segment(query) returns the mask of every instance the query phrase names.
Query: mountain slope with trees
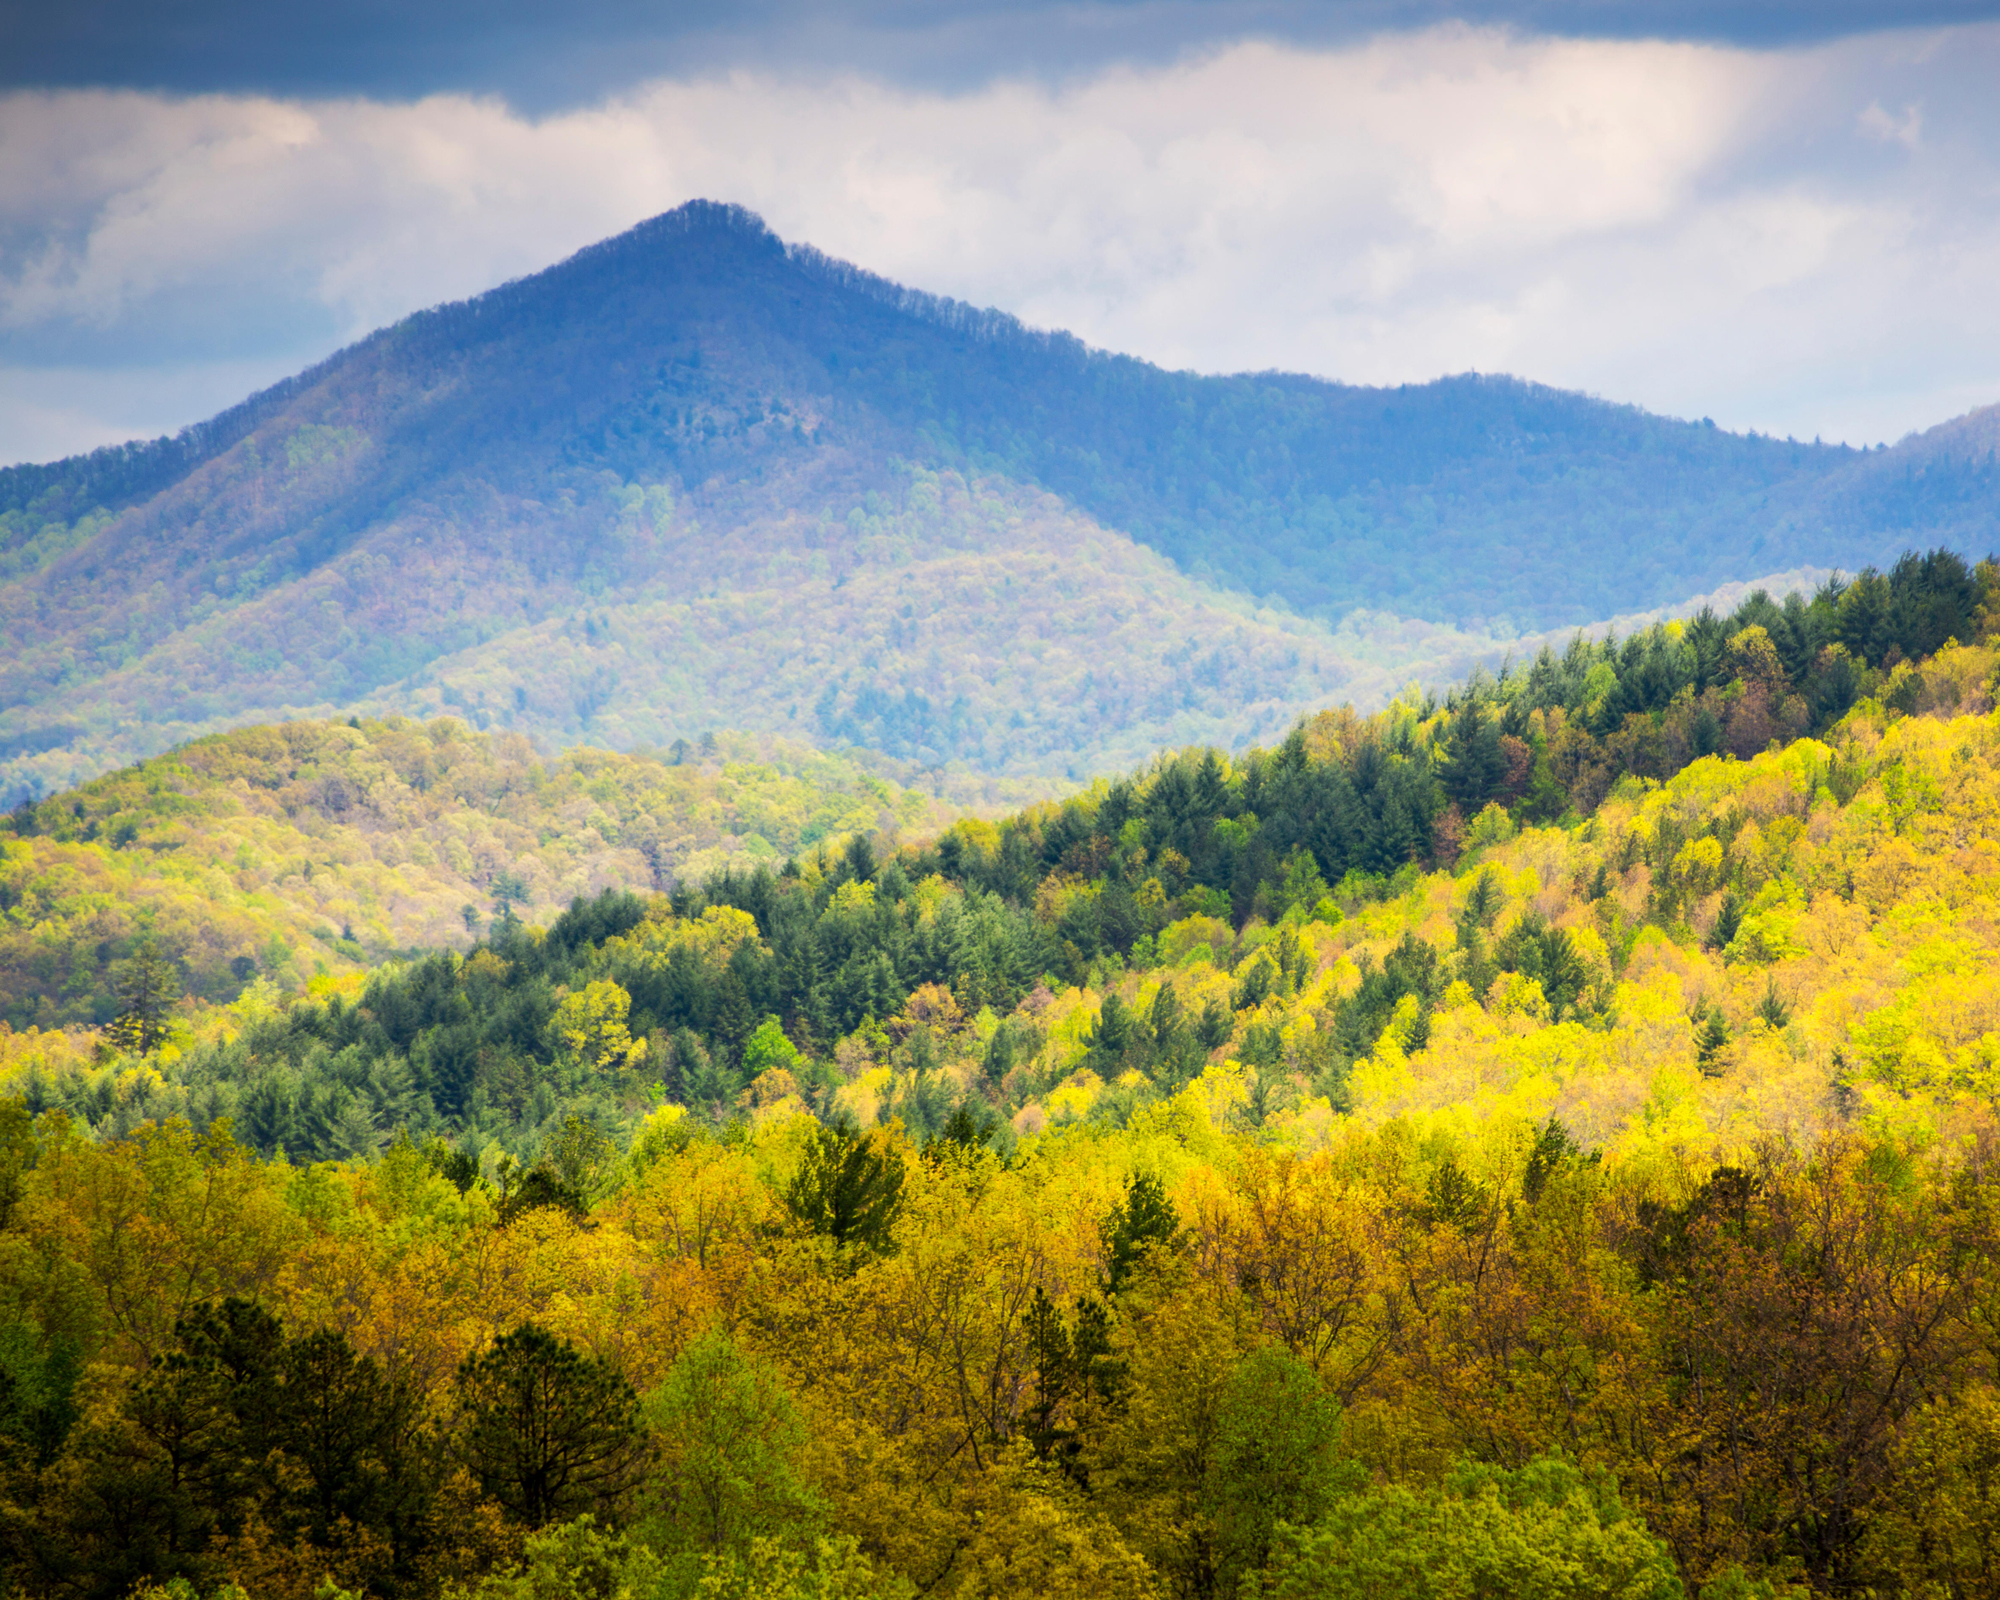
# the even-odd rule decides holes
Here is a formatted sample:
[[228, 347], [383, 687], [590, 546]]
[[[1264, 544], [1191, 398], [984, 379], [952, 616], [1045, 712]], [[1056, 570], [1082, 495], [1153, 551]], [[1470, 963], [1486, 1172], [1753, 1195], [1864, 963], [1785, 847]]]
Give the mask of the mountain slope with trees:
[[[139, 985], [156, 982], [204, 1004], [225, 1004], [259, 983], [275, 994], [350, 972], [402, 951], [469, 943], [492, 917], [549, 920], [576, 896], [701, 878], [722, 867], [780, 861], [825, 839], [939, 825], [958, 809], [929, 791], [897, 783], [916, 774], [800, 746], [728, 736], [649, 755], [584, 750], [544, 759], [517, 735], [478, 735], [457, 720], [355, 719], [352, 724], [292, 723], [211, 737], [36, 805], [19, 806], [0, 828], [0, 1026], [70, 1029], [110, 1022]], [[1007, 792], [988, 784], [956, 795], [992, 806]]]
[[[697, 202], [481, 298], [411, 317], [180, 438], [0, 473], [0, 620], [13, 644], [0, 670], [0, 758], [14, 793], [43, 793], [205, 730], [297, 712], [416, 707], [442, 661], [618, 604], [684, 608], [730, 587], [764, 590], [766, 611], [805, 610], [857, 573], [875, 580], [864, 630], [893, 631], [904, 602], [884, 579], [920, 473], [1023, 521], [1059, 516], [1108, 553], [1059, 608], [1081, 637], [1127, 587], [1162, 589], [1146, 551], [1179, 568], [1173, 629], [1211, 648], [1234, 627], [1245, 597], [1276, 597], [1311, 624], [1334, 624], [1360, 607], [1467, 630], [1493, 655], [1504, 636], [1669, 604], [1729, 581], [1814, 561], [1856, 568], [1906, 543], [1990, 544], [1998, 506], [1990, 416], [1873, 454], [1733, 435], [1503, 378], [1465, 377], [1390, 392], [1272, 374], [1214, 378], [1172, 373], [889, 284], [776, 238], [741, 210]], [[893, 754], [1055, 772], [1174, 736], [1173, 719], [1131, 706], [1093, 718], [1087, 666], [1035, 681], [1027, 694], [1100, 724], [1009, 739], [979, 707], [956, 740], [911, 739]], [[698, 695], [656, 682], [618, 708], [583, 674], [500, 694], [490, 724], [569, 740], [641, 722], [682, 738], [714, 727]], [[790, 694], [745, 703], [745, 725], [837, 744], [865, 705], [938, 697], [927, 665], [864, 658], [846, 664], [833, 702], [796, 711]], [[1288, 714], [1352, 688], [1346, 681], [1300, 685], [1260, 669], [1214, 693], [1210, 716], [1284, 699]], [[940, 500], [935, 533], [949, 547], [966, 532]], [[1003, 618], [1029, 615], [1003, 595], [987, 609]]]
[[[480, 943], [173, 1014], [150, 1040], [134, 1001], [102, 1039], [0, 1031], [0, 1569], [12, 1593], [101, 1599], [446, 1600], [1115, 1596], [1118, 1600], [1440, 1594], [1722, 1600], [1987, 1593], [1994, 1564], [2000, 1136], [2000, 569], [1936, 551], [1778, 605], [1765, 596], [1361, 714], [1333, 709], [1241, 758], [1188, 750], [1065, 799], [899, 841], [877, 834], [653, 891], [581, 896], [544, 928], [505, 918]], [[405, 767], [438, 730], [382, 727], [365, 741]], [[203, 758], [248, 778], [272, 749], [216, 740]]]
[[[1350, 1103], [1352, 1078], [1394, 1015], [1419, 1042], [1456, 969], [1481, 997], [1508, 971], [1538, 982], [1551, 1019], [1612, 1016], [1606, 983], [1648, 925], [1720, 950], [1783, 949], [1802, 908], [1760, 862], [1799, 830], [1773, 813], [1746, 834], [1745, 765], [1761, 762], [1757, 806], [1847, 807], [1864, 788], [1893, 810], [1922, 811], [1938, 779], [1871, 755], [1870, 719], [1972, 715], [1993, 704], [1993, 650], [1980, 644], [2000, 623], [2000, 569], [1935, 552], [1780, 605], [1757, 593], [1736, 610], [1540, 655], [1518, 671], [1361, 718], [1349, 707], [1307, 719], [1275, 750], [1180, 752], [1124, 779], [996, 821], [962, 820], [930, 844], [891, 849], [893, 833], [796, 829], [794, 853], [701, 876], [702, 861], [635, 860], [668, 831], [639, 812], [662, 789], [717, 781], [583, 752], [546, 778], [454, 724], [383, 727], [368, 746], [349, 729], [302, 728], [285, 739], [417, 775], [378, 785], [387, 839], [315, 890], [282, 865], [263, 874], [295, 897], [363, 895], [380, 922], [384, 882], [407, 893], [418, 862], [457, 859], [451, 838], [482, 830], [482, 873], [611, 879], [539, 934], [509, 920], [466, 960], [443, 954], [371, 977], [365, 990], [194, 1049], [133, 1097], [115, 1092], [116, 1068], [65, 1065], [36, 1089], [36, 1105], [92, 1105], [115, 1125], [180, 1112], [233, 1116], [260, 1147], [326, 1151], [258, 1099], [326, 1093], [355, 1112], [342, 1135], [382, 1141], [398, 1127], [524, 1149], [572, 1114], [624, 1129], [659, 1096], [717, 1119], [778, 1102], [896, 1114], [921, 1133], [969, 1094], [1024, 1128], [1108, 1094], [1130, 1112], [1229, 1053], [1266, 1072], [1266, 1090]], [[1528, 826], [1581, 863], [1504, 939], [1487, 906], [1460, 928], [1449, 960], [1421, 941], [1373, 954], [1345, 995], [1305, 982], [1351, 939], [1423, 909], [1450, 881], [1423, 877], [1506, 842]], [[26, 870], [46, 833], [133, 834], [142, 814], [118, 809], [142, 784], [103, 781], [88, 796], [17, 812], [10, 852]], [[244, 734], [190, 750], [182, 765], [276, 779], [269, 752]], [[13, 891], [20, 947], [49, 950], [68, 912]], [[512, 814], [516, 850], [540, 821], [539, 857], [513, 866], [483, 813]], [[325, 808], [338, 779], [311, 765], [278, 798]], [[1663, 783], [1687, 798], [1635, 833], [1605, 816], [1652, 817]], [[598, 846], [596, 858], [547, 839], [552, 821]], [[316, 1088], [337, 1058], [348, 1090]], [[923, 801], [905, 793], [906, 823], [922, 821]], [[1312, 990], [1313, 1021], [1286, 999]], [[461, 794], [499, 790], [472, 812]]]

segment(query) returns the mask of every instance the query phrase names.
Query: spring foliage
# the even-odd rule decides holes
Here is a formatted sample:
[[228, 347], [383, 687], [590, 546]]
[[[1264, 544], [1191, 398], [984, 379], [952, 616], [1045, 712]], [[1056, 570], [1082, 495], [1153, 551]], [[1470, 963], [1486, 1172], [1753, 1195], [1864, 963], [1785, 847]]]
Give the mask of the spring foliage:
[[1989, 572], [1918, 562], [1880, 581], [1906, 628], [1963, 626], [1968, 643], [1878, 630], [1841, 644], [1853, 591], [1576, 652], [1373, 720], [1331, 713], [1240, 763], [1193, 751], [1074, 797], [909, 844], [859, 833], [772, 869], [578, 901], [545, 927], [507, 918], [470, 952], [425, 955], [291, 999], [264, 993], [195, 1015], [171, 1052], [5, 1035], [13, 1096], [0, 1116], [1, 1558], [23, 1592], [121, 1596], [146, 1583], [192, 1592], [533, 1595], [1708, 1596], [1985, 1593], [1992, 1583], [2000, 1304], [1999, 754]]

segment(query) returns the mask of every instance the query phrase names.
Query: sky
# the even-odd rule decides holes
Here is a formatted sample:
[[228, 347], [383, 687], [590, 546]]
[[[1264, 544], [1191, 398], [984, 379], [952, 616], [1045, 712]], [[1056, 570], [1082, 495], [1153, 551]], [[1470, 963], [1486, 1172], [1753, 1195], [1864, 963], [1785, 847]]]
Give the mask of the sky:
[[583, 0], [560, 8], [514, 0], [365, 0], [307, 11], [230, 0], [0, 1], [0, 463], [44, 459], [183, 427], [410, 311], [491, 288], [698, 195], [750, 206], [779, 233], [894, 278], [1182, 369], [1299, 371], [1372, 385], [1502, 371], [1737, 429], [1863, 444], [1894, 440], [2000, 397], [2000, 0], [1726, 4], [1679, 0], [1132, 0], [1128, 3]]

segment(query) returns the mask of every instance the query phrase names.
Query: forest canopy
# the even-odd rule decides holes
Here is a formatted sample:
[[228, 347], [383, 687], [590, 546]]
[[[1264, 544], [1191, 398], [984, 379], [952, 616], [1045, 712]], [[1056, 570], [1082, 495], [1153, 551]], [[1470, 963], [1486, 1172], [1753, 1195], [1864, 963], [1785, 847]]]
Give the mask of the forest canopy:
[[[1240, 759], [1197, 748], [1007, 815], [844, 829], [663, 883], [581, 893], [545, 920], [507, 900], [455, 944], [201, 1000], [159, 940], [119, 974], [106, 1028], [0, 1030], [1, 1560], [31, 1595], [477, 1596], [1298, 1595], [1748, 1596], [1987, 1593], [1994, 1570], [1996, 1212], [2000, 571], [1936, 551], [1804, 595], [1553, 651], [1369, 717], [1329, 710]], [[124, 813], [63, 797], [17, 820], [20, 847]], [[387, 725], [341, 750], [431, 749], [425, 728]]]

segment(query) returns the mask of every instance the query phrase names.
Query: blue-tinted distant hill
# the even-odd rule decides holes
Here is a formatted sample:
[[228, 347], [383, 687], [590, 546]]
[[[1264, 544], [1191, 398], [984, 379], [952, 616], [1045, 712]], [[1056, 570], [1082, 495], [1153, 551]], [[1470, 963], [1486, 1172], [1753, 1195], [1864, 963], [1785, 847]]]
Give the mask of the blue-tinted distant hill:
[[[1208, 377], [1172, 372], [893, 285], [778, 239], [741, 209], [696, 202], [483, 297], [410, 317], [181, 437], [0, 474], [0, 618], [15, 646], [0, 664], [0, 760], [72, 749], [125, 757], [160, 736], [292, 706], [334, 707], [427, 690], [485, 716], [566, 737], [698, 729], [713, 693], [622, 670], [599, 649], [568, 678], [548, 680], [548, 629], [696, 627], [681, 608], [726, 593], [766, 596], [735, 629], [773, 620], [769, 650], [797, 660], [832, 595], [873, 574], [880, 612], [843, 616], [862, 648], [813, 657], [814, 695], [737, 709], [780, 730], [829, 739], [863, 736], [922, 759], [1061, 766], [1154, 734], [1219, 736], [1236, 716], [1339, 688], [1342, 675], [1223, 596], [1266, 596], [1328, 623], [1360, 608], [1471, 628], [1546, 629], [1664, 604], [1735, 578], [1802, 565], [1857, 567], [1915, 543], [1987, 549], [2000, 522], [1990, 413], [1889, 452], [1860, 453], [1728, 433], [1506, 378], [1467, 376], [1385, 391], [1277, 374]], [[1178, 574], [1099, 551], [1117, 581], [1078, 581], [1064, 599], [985, 567], [963, 604], [989, 635], [1021, 593], [1076, 614], [1059, 671], [1018, 677], [1004, 706], [978, 703], [992, 666], [960, 672], [928, 559], [1005, 561], [1021, 525], [1058, 551], [1051, 515], [1082, 540], [1122, 536], [1170, 560]], [[1090, 660], [1093, 608], [1131, 606], [1137, 594], [1159, 611], [1114, 662]], [[1245, 626], [1237, 679], [1214, 668], [1220, 640]], [[499, 684], [516, 637], [539, 670]], [[485, 650], [453, 687], [439, 672]]]

